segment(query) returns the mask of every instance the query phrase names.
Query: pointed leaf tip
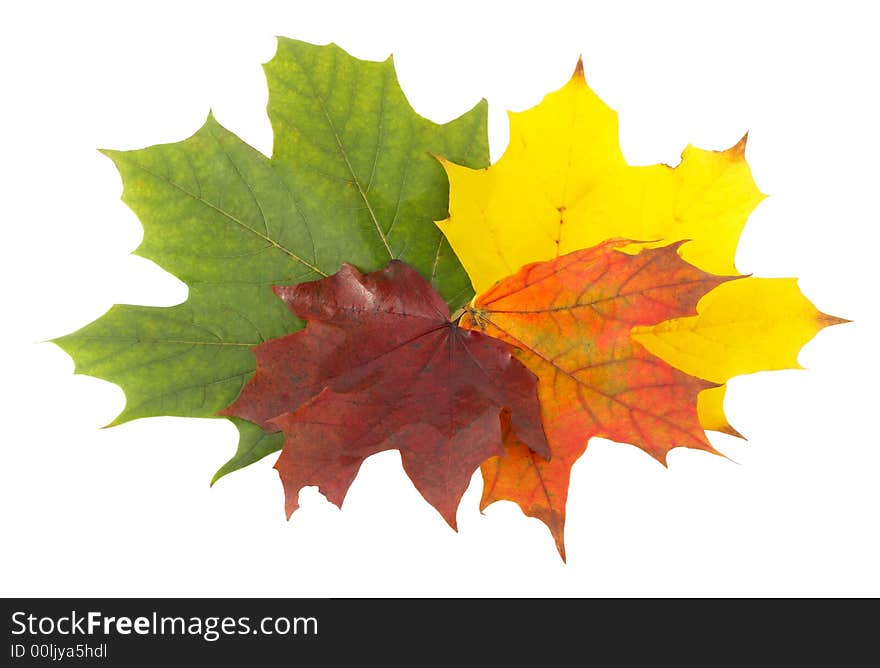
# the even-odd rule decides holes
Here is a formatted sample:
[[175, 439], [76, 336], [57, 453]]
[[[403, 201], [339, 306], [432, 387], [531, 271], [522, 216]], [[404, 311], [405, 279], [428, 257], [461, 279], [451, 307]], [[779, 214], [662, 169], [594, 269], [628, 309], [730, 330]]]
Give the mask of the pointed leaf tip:
[[740, 140], [726, 151], [731, 157], [738, 159], [745, 159], [745, 153], [749, 135], [747, 130]]
[[823, 327], [827, 327], [841, 324], [845, 324], [853, 322], [852, 320], [838, 317], [823, 313], [819, 312], [817, 319]]
[[584, 69], [582, 55], [579, 55], [578, 60], [576, 66], [572, 75], [572, 79], [576, 79], [581, 81], [585, 81]]
[[720, 429], [721, 432], [744, 441], [748, 441], [747, 437], [745, 436], [734, 427], [728, 423]]

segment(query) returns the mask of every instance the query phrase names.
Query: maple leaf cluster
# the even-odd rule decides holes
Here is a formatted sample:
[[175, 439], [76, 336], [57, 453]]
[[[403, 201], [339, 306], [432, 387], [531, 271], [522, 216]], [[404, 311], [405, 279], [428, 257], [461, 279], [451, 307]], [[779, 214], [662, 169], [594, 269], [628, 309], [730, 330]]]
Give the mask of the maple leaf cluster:
[[733, 263], [738, 239], [749, 214], [762, 198], [745, 159], [746, 138], [724, 152], [686, 147], [679, 165], [630, 166], [618, 144], [617, 115], [588, 88], [580, 61], [570, 81], [530, 110], [510, 115], [510, 144], [499, 161], [489, 166], [485, 102], [443, 126], [415, 114], [397, 83], [392, 62], [362, 62], [333, 45], [318, 46], [281, 38], [276, 56], [265, 66], [275, 144], [271, 159], [250, 148], [212, 118], [186, 141], [134, 151], [106, 151], [123, 177], [123, 199], [140, 216], [146, 231], [139, 252], [189, 283], [188, 301], [173, 307], [118, 306], [82, 329], [55, 341], [73, 356], [78, 370], [122, 385], [129, 403], [114, 423], [152, 415], [232, 418], [242, 436], [235, 456], [217, 472], [216, 479], [276, 451], [288, 516], [297, 509], [300, 489], [313, 484], [339, 506], [365, 458], [395, 448], [416, 488], [454, 529], [459, 502], [478, 467], [485, 482], [481, 507], [507, 499], [547, 525], [564, 560], [565, 506], [572, 466], [595, 436], [637, 446], [664, 464], [672, 447], [713, 451], [706, 429], [738, 435], [723, 412], [725, 382], [741, 373], [797, 367], [797, 353], [821, 328], [844, 321], [821, 313], [801, 294], [794, 279], [742, 277]]

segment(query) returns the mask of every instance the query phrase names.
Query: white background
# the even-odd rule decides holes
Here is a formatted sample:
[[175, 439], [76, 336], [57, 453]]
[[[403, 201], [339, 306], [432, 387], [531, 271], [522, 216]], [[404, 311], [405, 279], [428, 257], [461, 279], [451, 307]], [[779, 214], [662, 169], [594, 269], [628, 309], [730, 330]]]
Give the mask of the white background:
[[[153, 2], [6, 3], [0, 17], [2, 221], [2, 422], [0, 594], [124, 596], [725, 596], [880, 595], [878, 515], [880, 508], [880, 441], [877, 434], [878, 159], [877, 24], [866, 3], [614, 3], [410, 2], [398, 9], [388, 2]], [[397, 452], [382, 453], [365, 463], [340, 512], [311, 488], [302, 494], [302, 509], [287, 523], [273, 456], [210, 487], [211, 474], [235, 451], [236, 433], [225, 421], [152, 418], [101, 431], [124, 405], [121, 390], [104, 381], [72, 374], [72, 360], [45, 339], [68, 333], [101, 315], [113, 302], [170, 305], [186, 299], [186, 286], [147, 261], [129, 255], [141, 238], [140, 223], [119, 200], [121, 181], [98, 147], [126, 149], [182, 139], [199, 127], [210, 107], [225, 126], [267, 154], [272, 150], [262, 63], [273, 57], [276, 33], [322, 44], [333, 40], [359, 58], [383, 59], [393, 51], [402, 85], [415, 109], [437, 122], [452, 119], [484, 96], [489, 100], [492, 156], [500, 157], [507, 139], [506, 109], [526, 109], [565, 82], [582, 53], [589, 83], [620, 115], [622, 146], [631, 163], [675, 162], [685, 144], [724, 149], [750, 130], [747, 156], [759, 187], [770, 196], [749, 219], [737, 258], [739, 270], [762, 276], [800, 276], [802, 289], [820, 309], [856, 321], [821, 332], [799, 357], [808, 370], [762, 373], [733, 380], [728, 393], [728, 415], [750, 442], [715, 435], [712, 442], [732, 460], [676, 449], [667, 470], [631, 446], [595, 441], [573, 470], [567, 532], [569, 564], [561, 564], [545, 527], [505, 502], [478, 513], [478, 476], [463, 500], [456, 535], [422, 499], [402, 472]]]

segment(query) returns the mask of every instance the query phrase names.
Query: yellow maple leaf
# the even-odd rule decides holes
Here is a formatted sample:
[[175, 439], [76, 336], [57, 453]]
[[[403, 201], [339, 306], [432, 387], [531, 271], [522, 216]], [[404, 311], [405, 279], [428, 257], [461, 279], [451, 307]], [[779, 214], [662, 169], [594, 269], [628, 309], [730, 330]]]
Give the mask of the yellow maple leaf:
[[[798, 351], [823, 328], [846, 320], [820, 313], [798, 288], [796, 278], [755, 278], [751, 277], [722, 284], [704, 296], [697, 306], [698, 315], [669, 320], [650, 327], [634, 327], [632, 337], [652, 353], [688, 374], [721, 384], [737, 375], [766, 370], [801, 368], [797, 359]], [[723, 411], [725, 385], [701, 392], [698, 402], [700, 421], [704, 428], [739, 435], [728, 423]]]
[[[510, 114], [510, 143], [502, 157], [488, 168], [474, 170], [439, 158], [450, 180], [449, 218], [437, 222], [465, 268], [478, 295], [527, 263], [546, 260], [614, 238], [639, 239], [663, 244], [689, 239], [679, 250], [682, 258], [705, 271], [722, 275], [739, 275], [733, 262], [739, 237], [750, 213], [765, 196], [757, 188], [745, 157], [746, 137], [724, 152], [687, 146], [678, 165], [628, 166], [619, 147], [617, 115], [587, 85], [580, 60], [570, 81], [529, 110]], [[822, 327], [842, 321], [822, 314], [801, 294], [793, 279], [745, 279], [727, 283], [707, 295], [698, 307], [698, 315], [637, 329], [636, 339], [663, 360], [692, 375], [721, 384], [733, 376], [765, 369], [797, 368], [797, 353]], [[701, 392], [698, 409], [703, 427], [735, 434], [723, 411], [724, 385]]]

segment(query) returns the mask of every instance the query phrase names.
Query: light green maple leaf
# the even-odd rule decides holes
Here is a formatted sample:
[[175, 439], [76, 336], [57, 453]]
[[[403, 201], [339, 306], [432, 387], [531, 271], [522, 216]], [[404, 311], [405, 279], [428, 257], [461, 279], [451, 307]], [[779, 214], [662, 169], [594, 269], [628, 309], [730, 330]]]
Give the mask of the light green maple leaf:
[[[380, 269], [393, 257], [405, 261], [428, 278], [454, 311], [473, 296], [469, 279], [433, 221], [447, 216], [448, 179], [432, 153], [475, 168], [489, 164], [485, 100], [455, 120], [440, 126], [418, 115], [409, 105], [397, 81], [392, 59], [377, 63], [356, 59], [335, 45], [319, 46], [279, 37], [276, 56], [264, 66], [269, 88], [268, 112], [274, 134], [273, 157], [267, 158], [209, 117], [201, 129], [182, 142], [129, 151], [104, 151], [118, 167], [124, 186], [122, 198], [144, 223], [144, 240], [134, 253], [154, 261], [189, 285], [188, 301], [172, 307], [117, 305], [98, 320], [54, 341], [75, 359], [76, 372], [116, 382], [126, 393], [126, 407], [112, 424], [157, 415], [211, 417], [234, 400], [256, 367], [251, 346], [300, 329], [302, 325], [272, 292], [272, 285], [289, 285], [330, 275], [345, 261], [365, 271]], [[284, 439], [249, 422], [233, 419], [241, 434], [237, 453], [216, 473], [214, 480], [281, 448]]]

